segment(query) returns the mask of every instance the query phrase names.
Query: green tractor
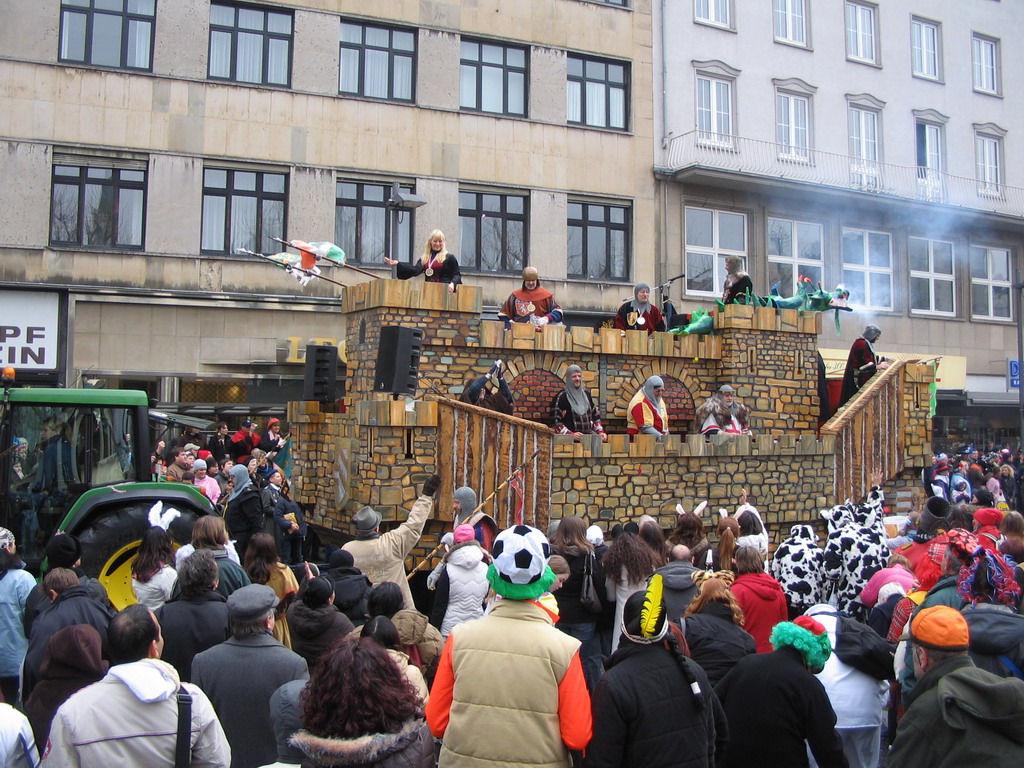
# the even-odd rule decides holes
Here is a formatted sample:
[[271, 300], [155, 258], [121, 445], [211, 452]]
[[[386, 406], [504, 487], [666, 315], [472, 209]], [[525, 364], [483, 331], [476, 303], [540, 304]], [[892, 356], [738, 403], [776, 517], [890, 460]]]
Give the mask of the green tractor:
[[0, 525], [15, 533], [19, 553], [33, 572], [40, 573], [46, 544], [56, 531], [65, 531], [81, 538], [83, 570], [103, 583], [114, 606], [119, 609], [135, 601], [131, 586], [131, 567], [142, 536], [149, 525], [148, 511], [158, 500], [182, 513], [169, 527], [177, 544], [189, 543], [196, 518], [214, 511], [212, 503], [195, 486], [153, 481], [149, 440], [151, 418], [168, 423], [167, 414], [151, 414], [147, 394], [135, 390], [14, 388], [5, 380], [0, 411]]

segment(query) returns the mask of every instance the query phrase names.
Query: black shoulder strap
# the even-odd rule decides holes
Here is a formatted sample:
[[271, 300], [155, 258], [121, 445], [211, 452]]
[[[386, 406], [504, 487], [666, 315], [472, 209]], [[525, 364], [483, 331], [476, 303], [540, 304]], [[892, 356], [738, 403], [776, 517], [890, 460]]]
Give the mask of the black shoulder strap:
[[191, 720], [192, 698], [183, 685], [179, 685], [177, 694], [178, 718], [175, 752], [175, 768], [187, 768], [191, 763], [191, 745], [190, 741], [191, 731]]

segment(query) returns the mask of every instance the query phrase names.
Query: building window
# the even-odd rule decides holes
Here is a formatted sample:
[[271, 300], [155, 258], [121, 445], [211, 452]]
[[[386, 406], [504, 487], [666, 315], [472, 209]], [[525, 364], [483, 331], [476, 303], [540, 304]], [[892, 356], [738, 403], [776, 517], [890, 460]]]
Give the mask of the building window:
[[1000, 69], [999, 40], [975, 34], [972, 39], [973, 88], [977, 91], [995, 95], [999, 94], [1001, 85]]
[[149, 71], [152, 67], [152, 50], [155, 14], [155, 0], [62, 0], [59, 60], [66, 62]]
[[698, 74], [696, 82], [697, 116], [698, 137], [703, 142], [727, 146], [733, 146], [733, 124], [732, 81]]
[[844, 229], [842, 235], [843, 247], [843, 285], [850, 293], [850, 305], [866, 309], [892, 310], [892, 260], [891, 237], [888, 233], [855, 229]]
[[287, 189], [287, 176], [282, 173], [214, 168], [204, 168], [201, 248], [204, 253], [235, 253], [241, 248], [264, 253], [272, 253], [280, 250], [280, 245], [273, 238], [284, 238]]
[[694, 207], [685, 207], [686, 293], [714, 297], [720, 297], [726, 274], [724, 259], [736, 255], [747, 262], [746, 214]]
[[518, 116], [526, 116], [527, 54], [524, 48], [507, 46], [479, 41], [463, 40], [461, 44], [460, 77], [460, 105], [463, 109]]
[[851, 161], [851, 182], [856, 186], [871, 189], [878, 189], [880, 185], [879, 113], [875, 110], [849, 105], [848, 111], [849, 149]]
[[943, 165], [943, 126], [918, 120], [915, 125], [916, 139], [916, 157], [919, 185], [931, 189], [941, 189]]
[[[392, 247], [388, 218], [390, 214], [386, 206], [391, 194], [391, 186], [378, 183], [368, 183], [351, 180], [338, 180], [336, 186], [335, 241], [344, 251], [348, 259], [359, 263], [381, 264], [385, 256], [391, 257]], [[402, 211], [399, 217], [397, 231], [397, 259], [410, 262], [414, 259], [411, 236], [414, 220], [414, 211]], [[412, 192], [412, 187], [400, 186], [401, 191]]]
[[913, 18], [911, 22], [912, 44], [912, 73], [916, 76], [936, 80], [941, 79], [940, 66], [940, 28], [938, 23]]
[[143, 248], [146, 187], [146, 162], [131, 162], [131, 168], [109, 166], [97, 160], [95, 164], [72, 164], [68, 163], [58, 162], [53, 165], [50, 223], [50, 242], [54, 245], [70, 245], [86, 247], [138, 249]]
[[1012, 314], [1010, 259], [1010, 251], [1006, 249], [971, 246], [970, 253], [971, 294], [972, 317], [976, 319], [991, 320], [1011, 320]]
[[695, 20], [719, 26], [730, 27], [731, 23], [730, 0], [694, 0], [695, 16]]
[[414, 98], [414, 69], [416, 53], [416, 36], [413, 31], [342, 21], [340, 27], [340, 60], [339, 93], [375, 98], [411, 102]]
[[627, 129], [628, 113], [627, 106], [629, 89], [628, 76], [628, 65], [624, 63], [579, 57], [569, 55], [567, 61], [567, 119], [568, 123], [621, 130]]
[[975, 133], [976, 161], [976, 177], [979, 183], [979, 193], [991, 196], [1001, 195], [1002, 173], [1002, 138], [981, 133]]
[[779, 146], [780, 157], [805, 160], [809, 157], [810, 141], [810, 99], [804, 96], [782, 92], [776, 92], [776, 140]]
[[774, 35], [776, 40], [806, 47], [808, 41], [807, 30], [805, 0], [774, 0]]
[[772, 289], [777, 285], [778, 294], [789, 298], [797, 293], [799, 278], [807, 278], [815, 288], [823, 279], [822, 240], [822, 228], [821, 224], [768, 217], [767, 224], [767, 244], [769, 285]]
[[288, 12], [268, 11], [248, 7], [213, 3], [210, 8], [210, 35], [209, 78], [250, 84], [288, 86], [290, 82], [292, 36], [292, 14]]
[[910, 274], [910, 308], [912, 312], [953, 316], [955, 312], [954, 267], [953, 244], [949, 242], [910, 237], [908, 241]]
[[626, 8], [629, 7], [628, 0], [591, 0], [594, 2]]
[[625, 206], [569, 201], [567, 208], [568, 235], [567, 239], [568, 277], [622, 281], [628, 280], [630, 272], [630, 209]]
[[875, 23], [875, 6], [854, 2], [847, 0], [846, 7], [847, 57], [851, 60], [875, 64], [878, 58], [876, 41], [877, 37]]
[[460, 191], [459, 200], [460, 238], [460, 257], [464, 268], [486, 272], [519, 272], [528, 264], [526, 249], [527, 235], [527, 197], [520, 195], [505, 195], [486, 192]]

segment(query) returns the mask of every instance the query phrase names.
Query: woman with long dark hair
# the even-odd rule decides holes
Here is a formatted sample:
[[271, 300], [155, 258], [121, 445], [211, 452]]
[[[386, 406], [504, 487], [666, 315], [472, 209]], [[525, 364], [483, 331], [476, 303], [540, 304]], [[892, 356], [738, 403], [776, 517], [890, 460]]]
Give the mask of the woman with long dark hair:
[[350, 619], [335, 606], [335, 589], [332, 580], [323, 575], [305, 581], [299, 591], [298, 596], [287, 609], [287, 617], [292, 643], [292, 650], [306, 659], [309, 669], [313, 669], [320, 658], [334, 641], [349, 634], [355, 629]]
[[308, 757], [303, 766], [380, 766], [418, 768], [432, 768], [435, 764], [433, 738], [425, 722], [415, 690], [398, 668], [390, 654], [374, 640], [347, 638], [335, 643], [322, 658], [300, 698], [304, 729], [293, 736], [292, 743]]
[[153, 525], [144, 534], [132, 568], [132, 588], [138, 602], [151, 610], [157, 610], [170, 598], [178, 576], [174, 568], [173, 541], [168, 531], [158, 525]]
[[616, 609], [612, 641], [612, 652], [617, 649], [620, 635], [619, 628], [622, 622], [622, 612], [626, 601], [633, 593], [643, 590], [648, 579], [661, 564], [655, 552], [636, 533], [624, 532], [615, 539], [602, 561], [608, 598], [615, 601]]
[[[710, 542], [705, 533], [703, 520], [697, 512], [682, 512], [679, 516], [676, 527], [668, 539], [670, 545], [682, 545], [691, 550], [691, 561], [696, 567], [701, 568], [711, 567], [712, 563], [709, 559], [711, 548]], [[698, 508], [704, 508], [704, 503]]]
[[684, 631], [691, 658], [703, 668], [712, 684], [716, 685], [740, 659], [757, 651], [755, 639], [743, 628], [744, 614], [729, 587], [733, 580], [731, 572], [726, 571], [708, 575], [701, 581], [698, 593], [684, 615]]
[[[415, 609], [405, 609], [402, 590], [396, 583], [385, 581], [373, 585], [367, 600], [367, 620], [381, 615], [390, 619], [398, 630], [401, 648], [408, 656], [411, 663], [422, 671], [426, 680], [432, 681], [441, 654], [443, 643], [439, 630], [429, 623], [428, 617]], [[356, 629], [351, 636], [360, 637], [365, 624]]]
[[581, 641], [580, 655], [589, 689], [593, 692], [601, 673], [601, 653], [599, 645], [595, 638], [598, 613], [590, 610], [581, 603], [581, 595], [585, 577], [592, 578], [599, 600], [605, 583], [603, 568], [596, 557], [593, 545], [586, 538], [587, 524], [581, 517], [567, 516], [561, 519], [551, 541], [552, 551], [566, 560], [569, 568], [569, 577], [554, 594], [558, 605], [559, 613], [558, 629]]
[[252, 582], [269, 586], [274, 590], [279, 600], [276, 613], [273, 635], [288, 648], [291, 648], [291, 636], [286, 613], [288, 606], [298, 591], [298, 583], [289, 567], [281, 563], [277, 554], [276, 544], [271, 534], [259, 533], [252, 537], [245, 555], [244, 564], [245, 570]]

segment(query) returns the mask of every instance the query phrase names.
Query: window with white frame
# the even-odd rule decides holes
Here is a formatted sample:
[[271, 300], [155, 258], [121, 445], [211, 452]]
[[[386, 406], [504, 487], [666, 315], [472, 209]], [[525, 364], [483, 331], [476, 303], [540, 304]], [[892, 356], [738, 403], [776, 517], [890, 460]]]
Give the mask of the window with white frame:
[[806, 279], [814, 286], [823, 281], [822, 236], [822, 224], [770, 217], [767, 222], [768, 285], [772, 288], [777, 286], [779, 296], [790, 297], [797, 293], [799, 280]]
[[64, 62], [150, 71], [152, 62], [152, 49], [155, 18], [155, 0], [114, 0], [61, 0], [61, 10], [59, 59]]
[[892, 283], [892, 252], [891, 237], [889, 233], [859, 229], [844, 228], [842, 234], [842, 252], [843, 262], [842, 281], [844, 286], [850, 293], [849, 303], [858, 308], [884, 310], [893, 310]]
[[626, 130], [628, 125], [629, 67], [627, 63], [569, 55], [567, 59], [567, 121], [571, 124], [578, 124], [595, 127]]
[[730, 4], [732, 0], [694, 0], [694, 9], [695, 19], [699, 21], [720, 26], [727, 27], [731, 27], [731, 13]]
[[340, 50], [339, 93], [397, 101], [414, 101], [414, 75], [416, 56], [416, 34], [414, 30], [373, 25], [345, 20], [340, 23]]
[[774, 36], [776, 40], [802, 46], [806, 46], [808, 42], [807, 31], [806, 0], [773, 0]]
[[912, 51], [912, 73], [916, 76], [936, 80], [941, 79], [940, 66], [940, 27], [938, 23], [914, 17], [911, 22]]
[[979, 183], [979, 190], [982, 194], [993, 195], [1001, 194], [1002, 175], [1002, 137], [978, 132], [975, 135], [976, 163], [976, 177]]
[[810, 99], [805, 96], [777, 90], [776, 97], [776, 140], [779, 147], [780, 156], [787, 158], [804, 159], [809, 158], [810, 140]]
[[933, 314], [954, 317], [955, 311], [955, 289], [953, 244], [947, 241], [910, 237], [908, 241], [908, 255], [910, 274], [910, 308], [912, 313]]
[[742, 259], [745, 267], [747, 263], [747, 230], [745, 214], [713, 209], [685, 207], [685, 225], [686, 293], [692, 295], [714, 297], [720, 297], [726, 275], [725, 262], [726, 257], [736, 256]]
[[925, 121], [919, 120], [915, 123], [916, 141], [916, 159], [918, 170], [918, 178], [920, 182], [936, 186], [941, 184], [941, 173], [943, 169], [943, 126]]
[[851, 160], [851, 180], [853, 184], [876, 190], [880, 185], [880, 178], [879, 114], [877, 110], [851, 104], [848, 109], [849, 152]]
[[847, 57], [852, 60], [869, 63], [877, 63], [878, 59], [875, 6], [847, 0], [846, 5], [846, 19]]
[[286, 86], [290, 85], [293, 16], [291, 11], [275, 11], [230, 4], [210, 3], [210, 39], [208, 77], [212, 79], [254, 84]]
[[974, 33], [972, 37], [972, 52], [973, 86], [976, 91], [995, 95], [999, 94], [1001, 86], [999, 44], [999, 40]]
[[705, 74], [698, 74], [696, 81], [696, 102], [698, 137], [703, 142], [731, 146], [733, 142], [733, 105], [732, 101], [733, 87], [732, 80], [713, 77]]
[[1009, 249], [970, 246], [971, 299], [971, 318], [987, 320], [1010, 320], [1012, 316], [1012, 294], [1010, 254]]

